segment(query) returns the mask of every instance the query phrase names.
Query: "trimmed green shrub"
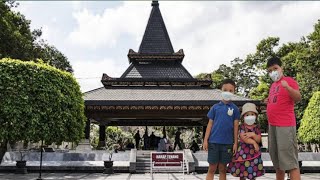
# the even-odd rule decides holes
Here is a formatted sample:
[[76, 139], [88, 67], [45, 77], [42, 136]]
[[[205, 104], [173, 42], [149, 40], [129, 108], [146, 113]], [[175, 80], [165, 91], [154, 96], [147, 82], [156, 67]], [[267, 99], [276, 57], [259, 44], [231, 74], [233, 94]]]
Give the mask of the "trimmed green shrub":
[[79, 141], [84, 135], [85, 118], [84, 111], [84, 102], [80, 88], [74, 77], [69, 73], [55, 68], [46, 64], [9, 59], [1, 59], [0, 64], [0, 142], [15, 142], [21, 140], [35, 142], [42, 140], [46, 142]]
[[304, 113], [298, 133], [299, 138], [302, 142], [307, 143], [320, 143], [320, 91], [316, 91], [313, 95], [310, 100], [307, 107], [304, 112]]

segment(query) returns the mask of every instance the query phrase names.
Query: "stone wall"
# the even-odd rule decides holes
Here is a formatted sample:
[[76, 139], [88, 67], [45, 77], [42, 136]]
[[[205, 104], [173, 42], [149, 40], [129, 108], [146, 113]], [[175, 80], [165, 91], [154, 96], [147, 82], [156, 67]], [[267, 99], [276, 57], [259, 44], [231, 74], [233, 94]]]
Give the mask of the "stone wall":
[[[66, 153], [54, 152], [43, 152], [43, 161], [102, 161], [109, 160], [109, 154], [105, 151], [82, 152], [73, 152], [71, 151]], [[127, 152], [123, 152], [113, 153], [112, 161], [129, 161], [130, 159], [130, 151], [125, 151]], [[19, 160], [21, 156], [19, 152], [6, 152], [3, 158], [2, 162], [7, 162]], [[24, 160], [31, 161], [40, 161], [40, 152], [29, 152], [25, 154]]]

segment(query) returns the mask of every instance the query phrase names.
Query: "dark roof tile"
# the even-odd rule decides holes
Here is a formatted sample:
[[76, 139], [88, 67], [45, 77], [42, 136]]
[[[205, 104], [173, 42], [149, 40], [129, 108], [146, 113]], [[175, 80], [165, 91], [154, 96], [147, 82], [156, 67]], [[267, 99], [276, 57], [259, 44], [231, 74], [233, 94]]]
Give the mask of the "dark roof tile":
[[170, 40], [167, 30], [160, 11], [158, 3], [152, 3], [153, 8], [152, 9], [148, 22], [142, 41], [138, 52], [142, 54], [170, 54], [174, 53], [173, 47]]
[[[106, 101], [206, 101], [221, 100], [221, 90], [215, 89], [196, 89], [174, 88], [128, 88], [110, 89], [106, 89], [104, 87], [97, 89], [84, 93], [84, 101], [90, 101], [94, 100], [101, 101], [101, 100]], [[250, 101], [250, 99], [239, 96], [234, 96], [233, 99], [235, 101]]]
[[122, 78], [156, 78], [154, 79], [163, 78], [168, 79], [172, 78], [193, 79], [192, 75], [186, 70], [180, 62], [175, 61], [165, 62], [154, 61], [150, 61], [148, 62], [135, 62], [131, 64], [121, 77]]

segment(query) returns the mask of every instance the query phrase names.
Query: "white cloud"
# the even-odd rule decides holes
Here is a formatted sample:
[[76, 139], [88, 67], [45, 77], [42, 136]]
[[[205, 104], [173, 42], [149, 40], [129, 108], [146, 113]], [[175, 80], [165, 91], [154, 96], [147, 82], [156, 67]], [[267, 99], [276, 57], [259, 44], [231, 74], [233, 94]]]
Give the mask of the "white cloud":
[[100, 80], [101, 80], [102, 76], [103, 73], [107, 73], [110, 77], [120, 77], [125, 70], [124, 66], [120, 67], [116, 60], [112, 59], [105, 59], [101, 60], [94, 60], [78, 61], [74, 63], [73, 62], [74, 75], [79, 83], [81, 87], [82, 92], [85, 92], [93, 89], [98, 88], [103, 86]]
[[119, 7], [107, 9], [101, 14], [95, 14], [91, 12], [85, 8], [80, 11], [73, 13], [73, 15], [77, 22], [78, 26], [74, 31], [70, 33], [68, 40], [70, 40], [73, 45], [79, 45], [88, 48], [95, 48], [103, 46], [113, 47], [117, 41], [118, 37], [127, 34], [132, 35], [136, 37], [143, 34], [143, 29], [146, 25], [144, 21], [140, 20], [147, 18], [147, 13], [151, 10], [145, 7], [146, 2], [126, 2]]
[[73, 9], [77, 10], [81, 8], [83, 3], [82, 1], [70, 1], [71, 4]]

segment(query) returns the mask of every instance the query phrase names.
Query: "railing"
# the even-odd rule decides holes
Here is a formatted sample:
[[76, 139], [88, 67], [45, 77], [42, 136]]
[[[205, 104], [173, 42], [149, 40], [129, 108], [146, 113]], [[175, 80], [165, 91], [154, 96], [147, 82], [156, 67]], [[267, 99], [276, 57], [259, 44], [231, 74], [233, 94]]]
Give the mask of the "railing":
[[[184, 164], [186, 166], [187, 170], [187, 174], [189, 174], [189, 163], [187, 159], [185, 159]], [[184, 170], [184, 165], [183, 168]]]

